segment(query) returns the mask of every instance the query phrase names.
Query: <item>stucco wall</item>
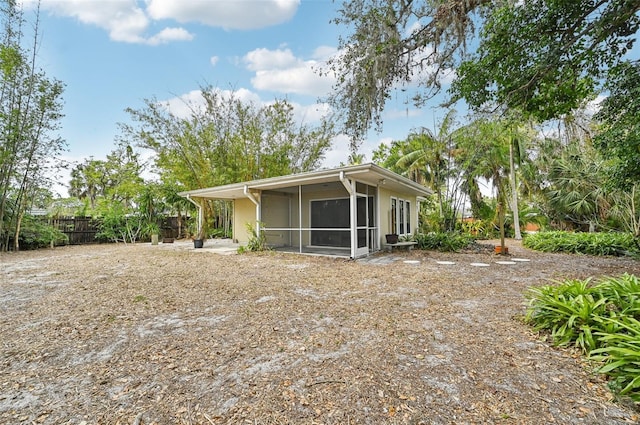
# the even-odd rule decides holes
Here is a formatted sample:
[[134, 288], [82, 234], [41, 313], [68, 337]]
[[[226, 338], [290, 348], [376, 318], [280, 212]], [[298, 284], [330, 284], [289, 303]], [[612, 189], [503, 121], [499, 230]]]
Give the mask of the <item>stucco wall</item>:
[[[294, 200], [292, 195], [287, 193], [268, 192], [263, 194], [261, 198], [262, 210], [262, 221], [266, 227], [283, 229], [292, 227], [292, 207], [294, 202], [297, 204], [297, 195]], [[279, 247], [280, 246], [292, 246], [292, 232], [284, 230], [273, 230], [265, 232], [266, 241], [269, 246]], [[296, 206], [296, 215], [297, 213], [297, 205]]]
[[255, 228], [256, 222], [256, 206], [249, 198], [242, 198], [234, 200], [234, 205], [233, 238], [241, 244], [247, 244], [249, 240], [249, 234], [246, 228], [246, 224], [249, 223]]
[[391, 196], [398, 196], [398, 194], [390, 191], [383, 188], [379, 188], [379, 205], [380, 211], [379, 215], [380, 225], [380, 235], [382, 239], [384, 239], [384, 235], [389, 233], [390, 223], [390, 212]]
[[385, 235], [392, 232], [390, 228], [391, 226], [391, 197], [411, 202], [410, 221], [410, 226], [411, 234], [415, 234], [418, 225], [417, 202], [416, 196], [409, 195], [398, 192], [393, 192], [381, 187], [379, 191], [380, 219], [380, 241], [384, 246], [385, 240]]

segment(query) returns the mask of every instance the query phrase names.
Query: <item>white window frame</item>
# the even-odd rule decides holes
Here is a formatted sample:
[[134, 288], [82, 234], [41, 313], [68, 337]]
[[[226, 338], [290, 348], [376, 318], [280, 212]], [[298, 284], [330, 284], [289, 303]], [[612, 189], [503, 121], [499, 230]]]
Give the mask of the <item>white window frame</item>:
[[[392, 228], [391, 231], [401, 236], [407, 236], [412, 235], [411, 210], [411, 202], [412, 201], [392, 196], [390, 203], [390, 223]], [[393, 211], [394, 205], [395, 200], [395, 211]]]

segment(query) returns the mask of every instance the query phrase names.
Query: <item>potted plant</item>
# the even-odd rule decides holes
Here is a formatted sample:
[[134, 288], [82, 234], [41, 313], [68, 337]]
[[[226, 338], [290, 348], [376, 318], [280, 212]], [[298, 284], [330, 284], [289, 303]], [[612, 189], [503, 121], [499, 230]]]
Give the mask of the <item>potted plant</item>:
[[496, 254], [507, 255], [508, 255], [509, 251], [508, 252], [508, 247], [501, 245], [496, 245], [494, 249]]
[[150, 236], [152, 246], [153, 245], [158, 245], [159, 236], [160, 232], [160, 228], [158, 224], [155, 222], [147, 222], [144, 228], [144, 231], [146, 235]]
[[194, 243], [194, 248], [203, 248], [204, 242], [206, 238], [204, 229], [199, 229], [192, 238], [192, 239]]
[[398, 243], [399, 237], [399, 235], [394, 233], [392, 234], [386, 234], [385, 236], [387, 244], [394, 244]]

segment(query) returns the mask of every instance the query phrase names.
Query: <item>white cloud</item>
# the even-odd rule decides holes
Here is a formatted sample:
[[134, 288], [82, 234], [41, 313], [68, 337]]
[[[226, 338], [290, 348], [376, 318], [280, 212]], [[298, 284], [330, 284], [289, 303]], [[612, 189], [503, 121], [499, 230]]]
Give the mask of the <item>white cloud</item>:
[[254, 71], [258, 71], [268, 69], [285, 69], [298, 66], [302, 64], [302, 61], [298, 60], [289, 49], [283, 50], [271, 50], [260, 48], [247, 53], [243, 59], [246, 64], [248, 69]]
[[[143, 36], [144, 31], [149, 27], [150, 21], [144, 10], [139, 7], [136, 0], [100, 1], [72, 0], [41, 0], [41, 8], [57, 15], [73, 17], [85, 24], [94, 25], [107, 30], [112, 40], [133, 43], [143, 43], [147, 41]], [[37, 0], [25, 0], [23, 3], [25, 7], [33, 7], [37, 4]]]
[[[337, 167], [343, 164], [348, 164], [350, 153], [350, 140], [349, 136], [342, 134], [335, 136], [332, 142], [332, 147], [326, 154], [323, 162], [322, 163], [322, 167], [331, 168]], [[364, 155], [364, 163], [372, 162], [373, 152], [382, 143], [390, 144], [392, 140], [391, 138], [381, 138], [376, 140], [370, 140], [364, 141], [358, 149], [358, 153]]]
[[585, 111], [589, 117], [591, 117], [601, 110], [601, 104], [607, 97], [606, 95], [600, 94], [593, 100], [587, 103], [585, 107]]
[[154, 45], [165, 44], [174, 41], [188, 41], [193, 40], [194, 36], [183, 28], [165, 28], [157, 34], [147, 40], [147, 44]]
[[189, 117], [192, 110], [203, 107], [205, 103], [200, 90], [192, 90], [192, 91], [176, 97], [163, 101], [158, 102], [161, 104], [169, 111], [176, 116], [181, 118], [185, 118]]
[[329, 46], [318, 46], [314, 51], [312, 57], [317, 60], [323, 62], [336, 55], [338, 51], [335, 47]]
[[[156, 45], [177, 41], [190, 41], [195, 37], [184, 28], [165, 27], [153, 36], [147, 33], [154, 21], [163, 20], [172, 20], [182, 23], [195, 22], [230, 29], [252, 29], [261, 28], [286, 22], [293, 17], [299, 5], [299, 0], [185, 0], [179, 1], [169, 0], [83, 0], [41, 0], [41, 8], [59, 16], [73, 17], [84, 24], [97, 26], [107, 31], [112, 40], [122, 42]], [[23, 0], [22, 5], [26, 8], [35, 8], [38, 0]]]
[[333, 138], [332, 143], [331, 149], [326, 152], [324, 159], [322, 163], [322, 167], [329, 168], [334, 168], [340, 166], [340, 164], [347, 164], [350, 153], [349, 146], [349, 137], [345, 135], [339, 135]]
[[147, 0], [147, 11], [153, 19], [172, 19], [182, 23], [193, 22], [198, 22], [206, 25], [220, 27], [227, 29], [254, 29], [267, 27], [285, 22], [292, 18], [297, 10], [300, 0], [189, 0], [178, 1], [172, 0]]
[[301, 105], [296, 103], [290, 102], [294, 108], [294, 113], [298, 121], [302, 123], [315, 123], [320, 121], [331, 113], [331, 107], [326, 103], [319, 103], [307, 105]]
[[316, 70], [324, 64], [316, 60], [305, 60], [298, 58], [288, 49], [269, 50], [265, 49], [257, 49], [246, 54], [243, 59], [249, 70], [255, 71], [255, 75], [251, 80], [254, 87], [259, 90], [272, 91], [288, 94], [297, 94], [317, 96], [325, 95], [330, 91], [334, 81], [332, 77], [320, 75]]
[[219, 61], [219, 57], [217, 56], [213, 56], [210, 58], [210, 62], [213, 67], [215, 67]]
[[384, 112], [384, 117], [388, 119], [400, 119], [413, 118], [418, 117], [423, 115], [423, 111], [407, 104], [405, 109], [390, 109]]
[[[205, 107], [205, 101], [201, 94], [201, 90], [197, 89], [173, 98], [158, 102], [162, 105], [174, 115], [181, 118], [186, 118], [190, 116], [192, 111]], [[261, 105], [265, 104], [258, 95], [251, 91], [243, 88], [236, 90], [226, 90], [215, 88], [213, 90], [219, 93], [222, 98], [227, 99], [233, 97], [247, 103], [253, 103], [257, 105]]]

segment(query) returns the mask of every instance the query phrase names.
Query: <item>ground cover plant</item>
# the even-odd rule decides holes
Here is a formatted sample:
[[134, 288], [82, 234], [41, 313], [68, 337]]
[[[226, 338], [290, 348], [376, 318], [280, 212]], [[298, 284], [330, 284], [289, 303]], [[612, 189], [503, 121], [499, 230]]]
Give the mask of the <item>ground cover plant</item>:
[[624, 274], [618, 277], [607, 277], [593, 282], [590, 278], [566, 280], [556, 285], [549, 285], [529, 289], [529, 304], [526, 321], [533, 325], [534, 329], [548, 331], [553, 343], [562, 346], [575, 345], [593, 360], [601, 363], [598, 370], [610, 377], [609, 387], [618, 395], [628, 397], [636, 402], [640, 402], [640, 321], [640, 283], [636, 275]]
[[417, 243], [417, 248], [424, 250], [435, 250], [445, 252], [457, 252], [469, 246], [476, 240], [472, 235], [455, 232], [429, 232], [427, 233], [420, 233], [415, 235], [414, 239]]
[[608, 233], [603, 232], [591, 233], [556, 231], [549, 231], [526, 235], [523, 241], [523, 246], [539, 251], [546, 252], [559, 252], [576, 253], [594, 255], [640, 255], [640, 248], [636, 239], [629, 233], [612, 232]]

